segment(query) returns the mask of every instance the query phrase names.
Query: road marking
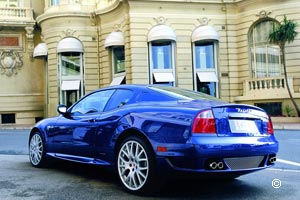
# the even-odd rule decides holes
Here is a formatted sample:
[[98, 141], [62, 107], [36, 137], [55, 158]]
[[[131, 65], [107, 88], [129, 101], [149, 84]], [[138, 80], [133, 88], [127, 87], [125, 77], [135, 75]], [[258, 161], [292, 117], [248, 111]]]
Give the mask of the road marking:
[[274, 171], [288, 172], [299, 173], [300, 173], [300, 170], [295, 170], [287, 169], [273, 168], [267, 168], [267, 170]]
[[281, 159], [276, 159], [276, 161], [282, 163], [291, 165], [295, 166], [299, 166], [300, 168], [300, 163], [298, 163], [294, 162]]

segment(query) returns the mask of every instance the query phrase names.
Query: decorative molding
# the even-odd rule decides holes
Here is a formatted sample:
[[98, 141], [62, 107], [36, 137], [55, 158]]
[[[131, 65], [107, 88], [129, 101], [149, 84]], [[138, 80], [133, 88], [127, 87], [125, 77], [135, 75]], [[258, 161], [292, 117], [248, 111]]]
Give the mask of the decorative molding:
[[263, 10], [259, 12], [260, 13], [256, 15], [257, 17], [262, 18], [269, 17], [269, 16], [272, 12], [273, 11], [268, 11], [270, 12]]
[[34, 50], [34, 43], [33, 41], [34, 35], [33, 31], [34, 33], [34, 26], [29, 26], [25, 27], [26, 34], [28, 46], [28, 51], [30, 55], [32, 55]]
[[9, 49], [16, 50], [20, 52], [25, 50], [24, 46], [24, 42], [23, 35], [20, 33], [4, 32], [0, 32], [0, 50], [5, 50]]
[[121, 25], [119, 24], [115, 24], [114, 27], [114, 31], [119, 32], [117, 31], [121, 31]]
[[197, 20], [200, 24], [202, 26], [208, 25], [208, 23], [210, 20], [210, 19], [206, 17], [202, 17], [204, 18], [198, 19]]
[[20, 70], [23, 65], [22, 56], [18, 55], [20, 54], [12, 50], [3, 50], [1, 51], [0, 52], [0, 73], [9, 76], [9, 77], [13, 75], [13, 74], [17, 74], [18, 70]]
[[156, 18], [152, 18], [158, 23], [156, 24], [165, 24], [167, 20], [165, 17], [161, 16], [160, 16]]
[[97, 14], [94, 12], [92, 12], [90, 16], [91, 25], [94, 26], [96, 26], [98, 24], [97, 19]]
[[67, 30], [63, 31], [63, 33], [64, 33], [66, 37], [73, 37], [76, 32], [76, 30], [68, 28]]

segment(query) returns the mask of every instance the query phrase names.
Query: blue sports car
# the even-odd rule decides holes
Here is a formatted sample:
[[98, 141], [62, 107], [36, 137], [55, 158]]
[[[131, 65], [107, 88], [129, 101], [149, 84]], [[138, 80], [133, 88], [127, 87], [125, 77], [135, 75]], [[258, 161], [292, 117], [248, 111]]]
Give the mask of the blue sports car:
[[121, 85], [101, 89], [91, 92], [69, 108], [64, 105], [59, 105], [57, 109], [60, 115], [56, 117], [45, 119], [36, 124], [31, 131], [29, 139], [29, 156], [31, 164], [35, 167], [42, 167], [47, 163], [47, 159], [51, 157], [88, 164], [106, 166], [116, 171], [120, 180], [121, 185], [129, 192], [137, 194], [148, 194], [159, 189], [163, 178], [171, 174], [194, 174], [231, 178], [266, 168], [274, 165], [279, 144], [275, 138], [271, 120], [264, 110], [250, 105], [232, 104], [227, 103], [202, 93], [167, 86], [151, 85]]

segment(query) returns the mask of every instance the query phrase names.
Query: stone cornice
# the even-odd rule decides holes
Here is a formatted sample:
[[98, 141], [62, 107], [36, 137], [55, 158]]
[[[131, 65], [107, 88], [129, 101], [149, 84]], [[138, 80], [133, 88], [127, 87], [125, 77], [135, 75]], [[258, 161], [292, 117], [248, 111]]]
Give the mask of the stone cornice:
[[116, 1], [112, 4], [107, 7], [100, 9], [95, 10], [94, 13], [95, 15], [99, 15], [107, 13], [114, 10], [115, 9], [124, 1], [122, 0], [118, 0]]
[[46, 20], [54, 18], [72, 17], [83, 17], [90, 18], [91, 13], [89, 12], [79, 12], [65, 11], [61, 11], [59, 12], [47, 12], [41, 15], [36, 18], [37, 23], [39, 24]]

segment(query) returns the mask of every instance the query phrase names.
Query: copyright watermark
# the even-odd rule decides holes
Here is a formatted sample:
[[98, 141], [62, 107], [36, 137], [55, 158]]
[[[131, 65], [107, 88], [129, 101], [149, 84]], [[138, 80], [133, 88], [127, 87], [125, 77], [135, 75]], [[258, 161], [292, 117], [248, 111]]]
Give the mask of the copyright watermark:
[[272, 182], [272, 187], [276, 189], [280, 188], [281, 186], [281, 180], [279, 179], [273, 179]]

